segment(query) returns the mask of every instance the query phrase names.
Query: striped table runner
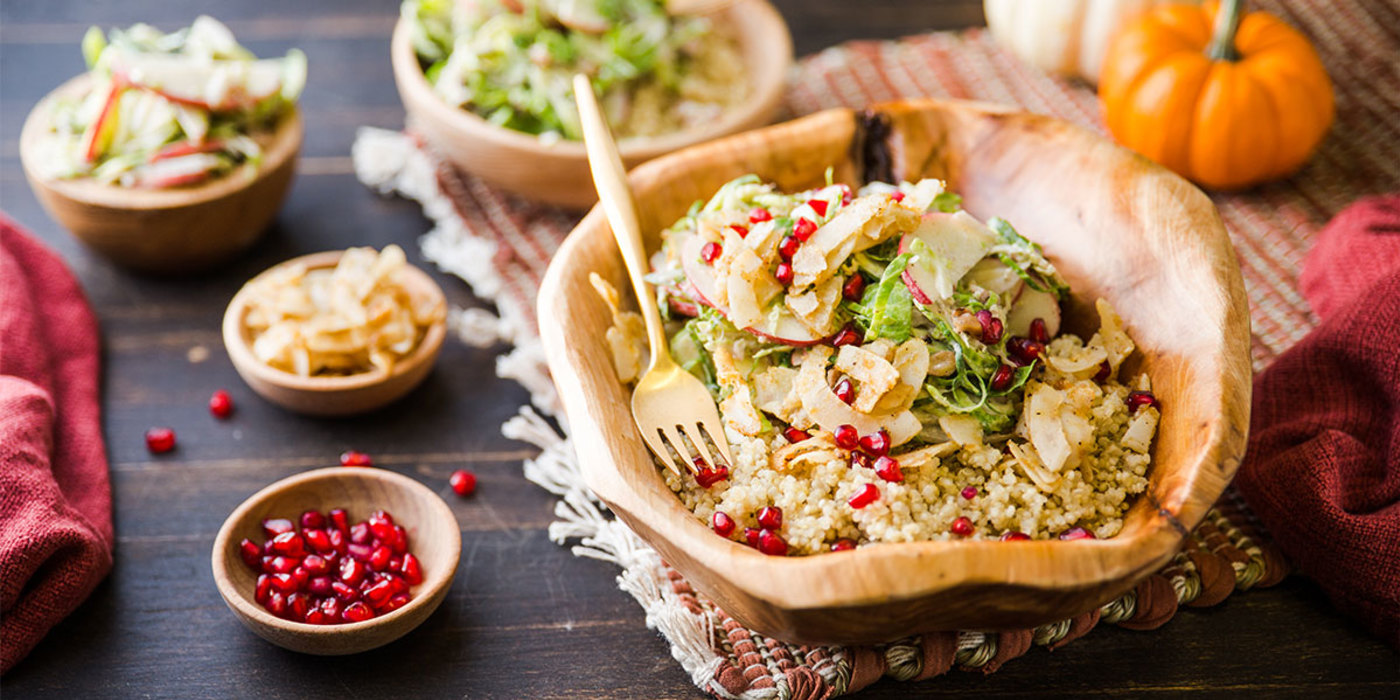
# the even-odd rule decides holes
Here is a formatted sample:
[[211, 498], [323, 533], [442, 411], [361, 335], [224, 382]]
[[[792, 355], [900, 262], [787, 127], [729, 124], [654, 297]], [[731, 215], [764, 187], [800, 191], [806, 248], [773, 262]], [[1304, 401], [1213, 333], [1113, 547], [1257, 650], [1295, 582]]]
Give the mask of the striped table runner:
[[[1167, 622], [1181, 605], [1212, 605], [1236, 590], [1276, 582], [1287, 569], [1231, 494], [1214, 510], [1170, 565], [1122, 598], [1078, 618], [1019, 632], [932, 634], [865, 648], [791, 646], [749, 631], [697, 594], [642, 541], [608, 515], [583, 487], [568, 440], [539, 415], [560, 416], [535, 329], [534, 305], [539, 282], [556, 247], [577, 221], [577, 215], [525, 202], [451, 170], [410, 134], [365, 129], [353, 148], [358, 175], [367, 185], [418, 200], [436, 225], [420, 242], [425, 257], [468, 282], [479, 297], [495, 303], [499, 316], [478, 309], [453, 311], [452, 322], [463, 341], [484, 345], [504, 340], [513, 347], [498, 359], [498, 372], [527, 386], [538, 411], [527, 407], [502, 429], [507, 435], [540, 445], [542, 453], [525, 464], [526, 477], [560, 496], [550, 536], [579, 555], [611, 560], [620, 566], [619, 584], [645, 608], [648, 625], [660, 631], [697, 687], [723, 698], [821, 698], [857, 690], [885, 676], [918, 681], [955, 668], [988, 672], [1038, 646], [1057, 648], [1104, 622], [1148, 630]], [[1252, 311], [1254, 367], [1258, 371], [1307, 333], [1317, 321], [1298, 292], [1298, 273], [1313, 234], [1336, 212], [1362, 195], [1400, 190], [1400, 7], [1389, 0], [1256, 0], [1255, 7], [1273, 12], [1312, 38], [1337, 88], [1337, 122], [1314, 159], [1293, 178], [1240, 193], [1212, 195], [1237, 249]], [[997, 47], [984, 31], [920, 35], [899, 41], [851, 42], [803, 59], [792, 74], [785, 107], [790, 116], [911, 96], [972, 99], [1019, 105], [1104, 132], [1097, 101], [1091, 88], [1044, 74]]]

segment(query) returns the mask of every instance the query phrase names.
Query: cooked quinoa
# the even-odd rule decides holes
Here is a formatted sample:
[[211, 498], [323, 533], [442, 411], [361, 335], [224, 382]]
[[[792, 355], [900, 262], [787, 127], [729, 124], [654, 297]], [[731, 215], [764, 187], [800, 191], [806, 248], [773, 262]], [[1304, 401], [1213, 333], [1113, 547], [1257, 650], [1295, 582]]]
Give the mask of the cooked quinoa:
[[[718, 533], [771, 554], [811, 554], [870, 543], [957, 539], [1113, 537], [1122, 529], [1122, 515], [1147, 485], [1151, 444], [1160, 414], [1146, 374], [1120, 383], [1117, 369], [1135, 349], [1113, 308], [1099, 300], [1100, 329], [1088, 340], [1059, 332], [1059, 305], [1069, 290], [1037, 247], [998, 219], [987, 226], [965, 214], [939, 181], [867, 186], [858, 196], [840, 184], [786, 196], [750, 177], [734, 181], [667, 231], [651, 277], [668, 311], [673, 356], [712, 388], [735, 463], [729, 465], [696, 464], [699, 474], [661, 472], [686, 507]], [[607, 337], [622, 381], [634, 381], [643, 366], [641, 318], [619, 309], [617, 292], [596, 277], [594, 283], [613, 310], [615, 322]], [[765, 529], [758, 514], [767, 507], [781, 510], [781, 526]]]

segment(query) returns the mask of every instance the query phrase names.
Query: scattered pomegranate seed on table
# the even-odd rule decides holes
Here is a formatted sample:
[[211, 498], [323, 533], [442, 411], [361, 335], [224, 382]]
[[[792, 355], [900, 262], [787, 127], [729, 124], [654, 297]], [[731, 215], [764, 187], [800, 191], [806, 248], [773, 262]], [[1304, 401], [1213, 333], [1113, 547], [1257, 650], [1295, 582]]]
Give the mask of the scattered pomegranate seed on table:
[[858, 441], [859, 437], [857, 429], [852, 425], [848, 424], [844, 424], [837, 427], [833, 434], [835, 444], [842, 449], [851, 450], [855, 449], [858, 445]]
[[234, 407], [232, 399], [227, 390], [219, 389], [212, 394], [209, 400], [209, 411], [216, 417], [222, 419], [228, 418], [232, 414]]
[[1158, 407], [1159, 403], [1153, 394], [1149, 392], [1137, 391], [1132, 391], [1128, 395], [1125, 401], [1130, 413], [1135, 413], [1142, 408], [1147, 407]]
[[979, 491], [975, 486], [968, 486], [962, 489], [961, 494], [962, 497], [967, 500], [972, 500], [978, 495]]
[[873, 484], [867, 483], [852, 496], [848, 500], [848, 505], [854, 509], [861, 509], [875, 502], [880, 496], [879, 490], [877, 486]]
[[449, 476], [449, 484], [451, 488], [457, 495], [465, 497], [471, 495], [474, 491], [476, 487], [476, 477], [472, 472], [465, 470], [456, 470]]
[[841, 538], [832, 544], [830, 548], [832, 552], [847, 551], [855, 549], [856, 543], [852, 540], [848, 538]]
[[712, 530], [722, 537], [727, 537], [732, 534], [736, 527], [736, 523], [728, 514], [721, 511], [716, 511], [712, 516], [711, 520]]
[[168, 427], [157, 427], [148, 429], [145, 433], [145, 440], [148, 451], [154, 454], [162, 454], [167, 453], [174, 449], [176, 445], [176, 436], [174, 430]]
[[1001, 535], [1000, 540], [1003, 541], [1012, 541], [1031, 540], [1030, 536], [1020, 531], [1009, 531]]
[[775, 506], [765, 506], [759, 512], [756, 518], [759, 525], [763, 528], [770, 530], [776, 531], [781, 529], [783, 520], [782, 510]]
[[[318, 511], [306, 511], [299, 516], [300, 530], [290, 519], [265, 519], [261, 526], [270, 539], [261, 546], [247, 538], [239, 543], [240, 558], [258, 575], [254, 593], [254, 599], [274, 615], [293, 621], [314, 624], [334, 624], [364, 621], [393, 611], [411, 601], [411, 588], [423, 581], [422, 564], [408, 549], [408, 534], [385, 510], [374, 511], [367, 520], [350, 526], [345, 509], [334, 509], [329, 517]], [[343, 528], [366, 535], [364, 544], [346, 544]]]
[[373, 463], [372, 459], [368, 454], [352, 450], [347, 450], [341, 454], [340, 459], [341, 466], [350, 467], [372, 467]]
[[953, 534], [962, 537], [966, 537], [972, 535], [974, 531], [973, 525], [970, 519], [965, 516], [959, 516], [953, 523], [950, 529]]
[[882, 455], [875, 460], [873, 466], [878, 476], [884, 480], [890, 482], [902, 482], [904, 478], [899, 466], [898, 461], [887, 456]]
[[1058, 539], [1068, 541], [1087, 539], [1096, 539], [1095, 535], [1091, 532], [1082, 527], [1074, 527], [1060, 534]]
[[874, 433], [863, 436], [859, 438], [859, 446], [873, 456], [882, 456], [887, 454], [890, 448], [890, 437], [888, 432], [883, 428], [881, 428]]

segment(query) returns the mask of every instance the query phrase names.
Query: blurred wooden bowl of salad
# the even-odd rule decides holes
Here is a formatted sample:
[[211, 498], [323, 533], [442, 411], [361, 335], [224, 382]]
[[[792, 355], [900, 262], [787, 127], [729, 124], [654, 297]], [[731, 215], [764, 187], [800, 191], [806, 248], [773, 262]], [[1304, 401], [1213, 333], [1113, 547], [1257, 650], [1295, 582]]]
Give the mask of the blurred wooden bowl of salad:
[[[740, 0], [709, 17], [668, 18], [658, 0], [547, 2], [540, 0], [483, 0], [473, 3], [453, 3], [446, 0], [409, 0], [395, 29], [391, 49], [395, 80], [408, 116], [408, 128], [420, 134], [458, 169], [531, 200], [574, 208], [588, 207], [597, 200], [589, 173], [570, 84], [574, 72], [592, 74], [595, 90], [618, 138], [621, 155], [629, 167], [674, 150], [769, 123], [779, 107], [786, 73], [793, 61], [791, 37], [782, 16], [765, 0]], [[466, 36], [453, 47], [452, 36]]]
[[[840, 108], [694, 147], [642, 164], [630, 176], [649, 251], [681, 233], [679, 262], [693, 302], [686, 309], [684, 286], [672, 291], [672, 313], [727, 329], [707, 344], [738, 469], [673, 477], [652, 460], [628, 410], [628, 387], [619, 381], [616, 312], [595, 290], [601, 281], [624, 287], [623, 263], [601, 211], [595, 208], [565, 241], [541, 284], [539, 315], [543, 341], [588, 487], [695, 587], [744, 624], [791, 643], [872, 643], [935, 630], [1027, 628], [1086, 613], [1123, 593], [1166, 563], [1224, 490], [1242, 457], [1249, 420], [1251, 378], [1248, 305], [1233, 248], [1211, 200], [1181, 177], [1080, 128], [1052, 118], [973, 103], [928, 100], [879, 104], [862, 113]], [[915, 389], [931, 396], [905, 412], [976, 416], [965, 437], [941, 419], [910, 436], [826, 426], [821, 413], [859, 410], [873, 360], [844, 367], [844, 354], [870, 354], [889, 337], [859, 321], [876, 305], [887, 307], [904, 294], [904, 336], [928, 344]], [[754, 326], [737, 323], [736, 249], [758, 251], [771, 244], [791, 262], [758, 263], [789, 290], [812, 270], [836, 270], [839, 292], [834, 335], [806, 332], [779, 307], [763, 312]], [[913, 217], [884, 242], [895, 259], [846, 257], [808, 268], [807, 251], [858, 244], [834, 222], [861, 207]], [[956, 389], [1018, 412], [1029, 429], [987, 428], [979, 408], [952, 404], [939, 381], [964, 376], [963, 354], [935, 352], [955, 340], [963, 353], [993, 358], [983, 375]], [[1025, 327], [989, 292], [998, 283], [1056, 295]], [[1130, 463], [1135, 469], [1108, 472], [1113, 523], [1070, 527], [1103, 512], [1077, 502], [1081, 483], [1098, 490], [1102, 465]], [[776, 409], [738, 383], [745, 369], [798, 375]], [[993, 221], [986, 246], [969, 258], [947, 224], [978, 228], [974, 219], [1015, 221], [1021, 236]], [[810, 442], [845, 452], [810, 468], [777, 458]], [[1070, 436], [1075, 396], [1093, 406], [1092, 441]], [[770, 417], [748, 429], [729, 418], [746, 395]], [[1107, 359], [1069, 368], [1053, 362], [1063, 352], [1105, 352]], [[950, 316], [982, 304], [992, 315], [934, 325], [944, 304]], [[1024, 411], [1003, 394], [1031, 367]], [[746, 500], [748, 507], [703, 521], [699, 507]], [[1009, 277], [967, 281], [982, 262], [1015, 270]], [[1090, 452], [1051, 467], [1050, 442]], [[823, 473], [835, 484], [828, 504], [808, 500]], [[998, 453], [980, 465], [963, 460], [966, 446]], [[802, 385], [813, 351], [837, 364], [815, 363], [816, 384]], [[1144, 416], [1157, 430], [1130, 446], [1134, 427]], [[942, 453], [912, 467], [911, 444]], [[967, 274], [937, 275], [953, 258], [966, 258]], [[896, 504], [924, 514], [904, 531]], [[1065, 403], [1037, 408], [1039, 399], [1060, 397], [1054, 382], [1065, 382]], [[953, 374], [934, 368], [940, 354], [954, 355]], [[716, 302], [717, 279], [728, 280], [728, 306]], [[750, 498], [763, 471], [773, 470], [769, 488]], [[804, 504], [783, 513], [758, 505], [785, 501]], [[732, 212], [737, 222], [722, 226], [705, 214]], [[865, 279], [864, 290], [848, 291], [847, 275]], [[928, 222], [951, 238], [921, 237]], [[941, 185], [962, 199], [939, 204]], [[870, 237], [873, 217], [850, 235]], [[1035, 341], [1034, 357], [1009, 360]], [[962, 465], [936, 477], [955, 453]], [[793, 227], [781, 243], [768, 229]], [[1062, 426], [1041, 443], [1038, 428]], [[835, 393], [835, 408], [811, 401]], [[1040, 520], [1051, 509], [1064, 508], [1057, 521]], [[711, 239], [705, 248], [686, 247], [701, 235]], [[742, 453], [766, 446], [758, 463]], [[895, 524], [874, 538], [881, 517]], [[800, 233], [807, 217], [823, 222]]]
[[365, 247], [296, 257], [266, 270], [245, 284], [229, 303], [222, 322], [224, 345], [237, 372], [261, 397], [297, 413], [322, 416], [343, 416], [369, 412], [398, 400], [420, 384], [432, 370], [446, 335], [446, 303], [442, 290], [427, 274], [406, 262], [403, 250], [392, 244], [379, 253]]
[[219, 21], [202, 15], [188, 28], [166, 34], [143, 23], [105, 35], [95, 27], [83, 39], [83, 52], [91, 69], [50, 92], [29, 114], [20, 137], [20, 151], [25, 174], [38, 199], [50, 215], [87, 245], [120, 265], [143, 271], [173, 274], [190, 273], [219, 264], [251, 246], [268, 227], [289, 189], [303, 137], [303, 124], [296, 102], [305, 83], [306, 58], [295, 49], [282, 58], [256, 60]]

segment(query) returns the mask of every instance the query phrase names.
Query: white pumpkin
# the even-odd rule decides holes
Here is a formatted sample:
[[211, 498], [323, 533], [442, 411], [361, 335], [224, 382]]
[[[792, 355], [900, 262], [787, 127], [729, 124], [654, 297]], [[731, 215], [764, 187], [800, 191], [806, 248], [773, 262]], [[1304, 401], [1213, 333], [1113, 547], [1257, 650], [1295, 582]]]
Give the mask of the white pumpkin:
[[1172, 2], [1200, 3], [1200, 0], [984, 0], [984, 11], [990, 32], [997, 41], [1026, 61], [1047, 71], [1074, 76], [1096, 83], [1107, 48], [1112, 39], [1123, 27], [1155, 6]]

